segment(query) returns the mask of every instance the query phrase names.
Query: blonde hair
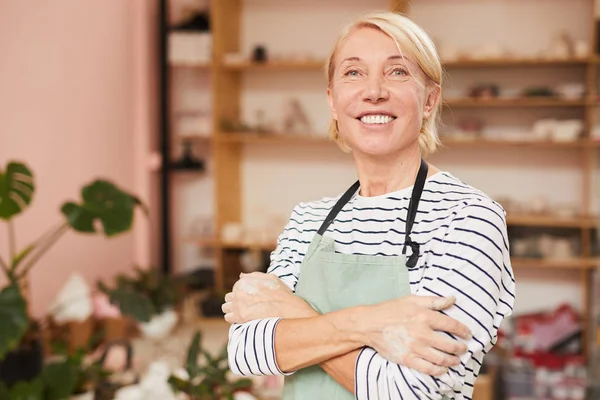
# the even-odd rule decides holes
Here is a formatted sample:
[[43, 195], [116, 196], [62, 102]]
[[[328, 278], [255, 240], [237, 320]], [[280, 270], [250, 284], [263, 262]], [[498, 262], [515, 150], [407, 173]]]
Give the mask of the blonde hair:
[[[434, 42], [424, 30], [410, 19], [400, 14], [386, 11], [379, 11], [363, 15], [346, 26], [342, 31], [325, 65], [326, 76], [329, 88], [331, 88], [335, 69], [336, 56], [341, 45], [355, 30], [366, 27], [377, 29], [386, 34], [394, 40], [399, 50], [401, 51], [400, 44], [413, 58], [425, 75], [430, 81], [441, 88], [442, 80], [442, 66]], [[423, 120], [419, 138], [419, 148], [423, 156], [433, 153], [441, 145], [438, 135], [438, 122], [441, 106], [441, 96], [429, 117]], [[350, 151], [350, 149], [340, 136], [337, 121], [332, 118], [329, 129], [329, 136], [345, 151]]]

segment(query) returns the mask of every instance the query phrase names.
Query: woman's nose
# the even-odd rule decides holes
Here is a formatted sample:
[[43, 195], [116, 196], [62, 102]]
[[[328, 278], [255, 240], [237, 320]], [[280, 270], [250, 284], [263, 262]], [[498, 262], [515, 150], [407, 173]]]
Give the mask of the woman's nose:
[[363, 100], [370, 102], [374, 102], [372, 103], [383, 101], [387, 99], [389, 95], [389, 93], [386, 87], [386, 83], [382, 77], [369, 77], [365, 82], [365, 87], [363, 93]]

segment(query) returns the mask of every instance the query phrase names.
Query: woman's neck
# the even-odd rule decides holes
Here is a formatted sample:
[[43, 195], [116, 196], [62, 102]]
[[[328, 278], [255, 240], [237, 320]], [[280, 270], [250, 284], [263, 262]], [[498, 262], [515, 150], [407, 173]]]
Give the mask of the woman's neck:
[[421, 157], [417, 147], [416, 149], [408, 149], [400, 154], [383, 157], [376, 157], [358, 154], [354, 154], [356, 164], [360, 183], [360, 195], [364, 197], [369, 197], [381, 195], [403, 189], [413, 185], [420, 167]]

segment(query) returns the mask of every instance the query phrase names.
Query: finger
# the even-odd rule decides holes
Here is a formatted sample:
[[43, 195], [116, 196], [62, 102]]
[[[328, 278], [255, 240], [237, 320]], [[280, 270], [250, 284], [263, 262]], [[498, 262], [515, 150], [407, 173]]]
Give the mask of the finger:
[[442, 375], [448, 371], [447, 367], [438, 366], [421, 358], [416, 355], [411, 353], [406, 355], [403, 362], [401, 364], [407, 367], [414, 369], [427, 375], [436, 376]]
[[413, 346], [413, 353], [418, 356], [422, 359], [434, 365], [442, 367], [451, 367], [459, 365], [461, 361], [461, 359], [455, 355], [446, 353], [437, 349], [424, 344], [421, 344]]
[[234, 313], [228, 313], [224, 315], [224, 317], [225, 321], [231, 324], [235, 323]]
[[420, 305], [426, 308], [433, 310], [443, 310], [448, 308], [454, 304], [457, 299], [453, 296], [448, 297], [428, 296], [414, 296], [416, 297], [415, 301]]
[[469, 328], [463, 323], [455, 319], [440, 313], [435, 313], [435, 315], [431, 317], [429, 326], [433, 329], [438, 331], [442, 331], [455, 334], [467, 340], [472, 338], [472, 334]]
[[467, 352], [468, 348], [466, 344], [460, 341], [447, 337], [446, 335], [434, 332], [430, 332], [430, 334], [425, 336], [420, 339], [426, 345], [448, 354], [452, 354], [458, 356], [462, 356]]
[[230, 292], [226, 294], [224, 298], [225, 302], [231, 302], [233, 299], [233, 294], [234, 293]]
[[222, 308], [223, 313], [229, 313], [233, 311], [233, 304], [229, 302], [225, 302], [227, 303], [222, 304], [221, 310]]

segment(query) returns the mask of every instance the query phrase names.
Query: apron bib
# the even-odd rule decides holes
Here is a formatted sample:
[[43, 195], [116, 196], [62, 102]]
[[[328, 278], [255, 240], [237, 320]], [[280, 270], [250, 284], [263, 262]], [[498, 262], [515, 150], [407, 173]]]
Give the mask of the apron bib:
[[[359, 182], [355, 183], [339, 200], [332, 209], [311, 242], [301, 265], [301, 271], [296, 287], [295, 293], [306, 301], [321, 314], [359, 305], [370, 305], [410, 295], [409, 267], [415, 267], [419, 254], [419, 245], [411, 241], [410, 236], [420, 198], [427, 175], [428, 165], [422, 160], [409, 205], [405, 239], [402, 255], [396, 256], [378, 256], [343, 254], [336, 253], [334, 239], [323, 235], [339, 212], [359, 188]], [[283, 400], [354, 400], [355, 396], [323, 371], [318, 364], [297, 371], [293, 374], [285, 377]], [[405, 255], [407, 246], [411, 247], [412, 253], [408, 260]]]

